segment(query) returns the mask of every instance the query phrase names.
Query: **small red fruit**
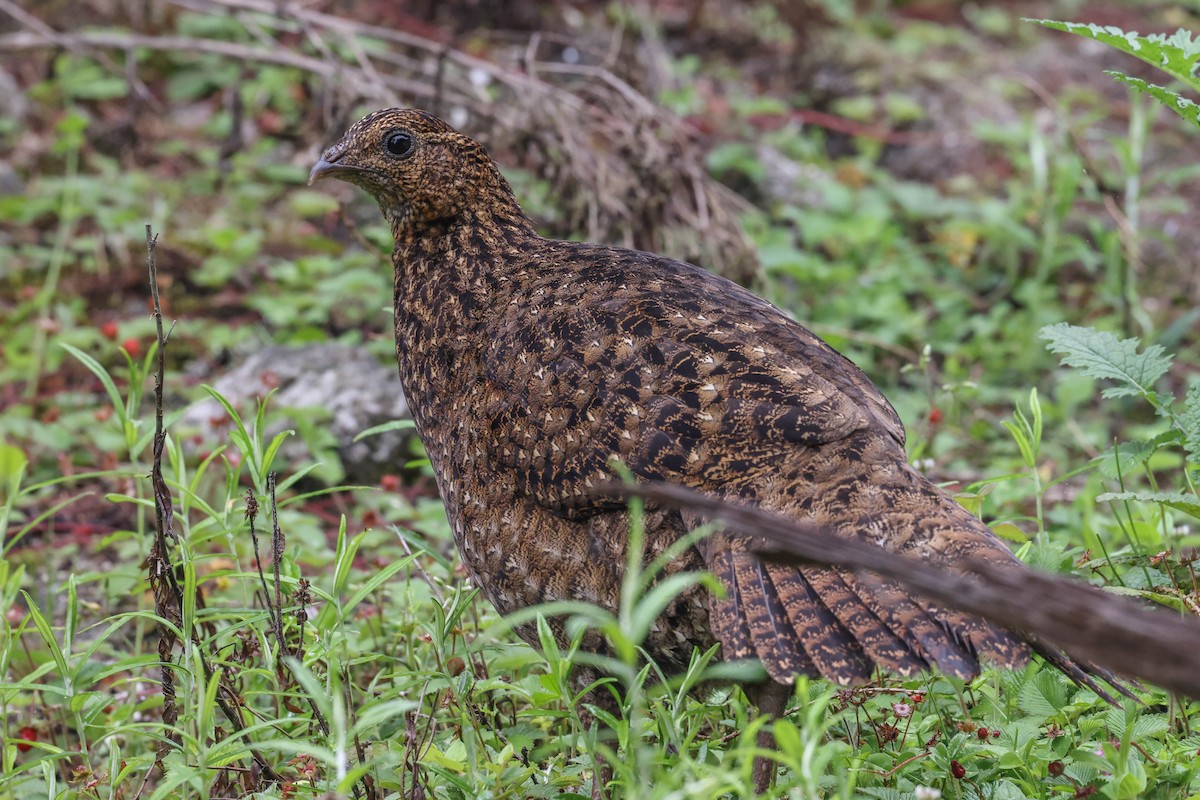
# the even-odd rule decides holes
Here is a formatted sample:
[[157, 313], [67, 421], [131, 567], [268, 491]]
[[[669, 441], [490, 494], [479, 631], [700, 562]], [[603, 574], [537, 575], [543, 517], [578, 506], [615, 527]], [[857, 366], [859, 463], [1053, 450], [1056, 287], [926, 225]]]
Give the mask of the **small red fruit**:
[[1052, 776], [1057, 777], [1062, 775], [1064, 771], [1064, 767], [1063, 762], [1059, 760], [1049, 762], [1047, 766], [1048, 773]]
[[101, 324], [100, 331], [103, 337], [111, 341], [115, 341], [119, 334], [119, 329], [117, 323], [113, 321], [109, 321]]
[[121, 344], [121, 348], [132, 358], [136, 358], [140, 355], [142, 347], [140, 341], [134, 337], [128, 337]]
[[950, 764], [950, 772], [955, 779], [960, 779], [964, 778], [966, 774], [966, 770], [960, 762], [956, 760], [952, 760]]
[[943, 413], [939, 407], [933, 407], [930, 411], [928, 417], [929, 424], [935, 425], [939, 424], [943, 418]]
[[390, 492], [395, 492], [399, 491], [401, 484], [399, 476], [390, 473], [388, 474], [384, 474], [380, 479], [380, 487], [384, 490]]
[[17, 749], [21, 752], [28, 752], [32, 747], [31, 742], [38, 742], [38, 735], [36, 729], [31, 726], [23, 726], [18, 732], [18, 738], [26, 741], [17, 743]]

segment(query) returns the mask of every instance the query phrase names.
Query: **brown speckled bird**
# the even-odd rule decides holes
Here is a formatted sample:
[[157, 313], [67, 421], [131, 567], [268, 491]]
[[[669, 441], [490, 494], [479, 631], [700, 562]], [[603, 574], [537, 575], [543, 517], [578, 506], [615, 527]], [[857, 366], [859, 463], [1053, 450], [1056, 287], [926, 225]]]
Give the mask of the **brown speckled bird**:
[[[758, 506], [948, 567], [968, 557], [1009, 564], [1016, 561], [988, 528], [907, 464], [902, 424], [891, 405], [855, 365], [762, 298], [698, 267], [640, 251], [541, 238], [483, 147], [426, 112], [393, 108], [367, 115], [321, 156], [309, 180], [336, 176], [373, 194], [394, 233], [396, 346], [400, 373], [460, 550], [472, 578], [501, 613], [548, 601], [574, 599], [617, 609], [630, 521], [625, 504], [597, 498], [594, 489], [617, 478], [611, 461], [618, 460], [640, 481], [668, 481]], [[764, 563], [753, 556], [746, 537], [717, 532], [684, 551], [668, 570], [710, 570], [727, 590], [720, 598], [697, 586], [667, 607], [644, 645], [667, 670], [686, 667], [693, 650], [720, 642], [724, 659], [760, 659], [772, 680], [752, 691], [763, 713], [778, 714], [796, 674], [822, 676], [843, 685], [868, 681], [877, 667], [907, 675], [932, 667], [962, 679], [977, 675], [980, 658], [1008, 668], [1025, 662], [1029, 645], [1008, 631], [908, 593], [895, 582], [865, 582], [845, 569]], [[693, 514], [651, 508], [646, 517], [647, 562], [704, 520]]]

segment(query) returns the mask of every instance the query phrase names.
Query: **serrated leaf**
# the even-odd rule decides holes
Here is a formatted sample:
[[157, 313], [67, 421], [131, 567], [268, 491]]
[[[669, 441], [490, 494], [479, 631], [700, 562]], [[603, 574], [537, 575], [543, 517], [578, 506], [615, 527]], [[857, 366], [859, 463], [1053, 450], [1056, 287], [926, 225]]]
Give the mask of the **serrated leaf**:
[[1139, 91], [1149, 94], [1186, 121], [1200, 129], [1200, 105], [1162, 86], [1145, 81], [1116, 71], [1106, 70], [1105, 73], [1119, 81], [1124, 83]]
[[1106, 398], [1129, 396], [1151, 396], [1154, 384], [1165, 374], [1171, 365], [1172, 357], [1160, 345], [1151, 345], [1142, 352], [1137, 351], [1141, 342], [1136, 338], [1119, 339], [1111, 333], [1090, 328], [1060, 323], [1040, 329], [1039, 337], [1048, 341], [1047, 349], [1062, 356], [1062, 363], [1076, 368], [1089, 377], [1118, 381], [1121, 385], [1105, 389], [1101, 395]]
[[1188, 457], [1188, 461], [1194, 464], [1200, 465], [1200, 380], [1194, 380], [1190, 385], [1186, 394], [1182, 411], [1176, 416], [1176, 422], [1184, 437], [1183, 447]]
[[1187, 603], [1179, 597], [1141, 588], [1133, 588], [1122, 586], [1108, 586], [1104, 591], [1124, 596], [1135, 597], [1155, 603], [1182, 613], [1192, 612]]
[[903, 795], [898, 789], [891, 787], [857, 787], [856, 794], [860, 796], [875, 798], [877, 800], [902, 800]]
[[1094, 462], [1103, 476], [1114, 480], [1130, 475], [1138, 467], [1147, 462], [1161, 446], [1179, 441], [1179, 432], [1172, 430], [1148, 440], [1133, 440], [1121, 442], [1103, 454], [1095, 458]]
[[1027, 796], [1023, 790], [1016, 784], [1010, 780], [1004, 779], [996, 783], [993, 787], [991, 796], [991, 800], [1024, 800]]
[[1182, 28], [1169, 37], [1163, 34], [1142, 36], [1135, 32], [1127, 32], [1117, 27], [1039, 19], [1027, 19], [1043, 26], [1099, 41], [1146, 62], [1199, 91], [1200, 81], [1197, 77], [1197, 67], [1200, 62], [1200, 40], [1194, 40], [1191, 34]]
[[1158, 713], [1154, 714], [1141, 714], [1134, 723], [1133, 732], [1133, 738], [1139, 740], [1158, 737], [1167, 732], [1170, 725], [1170, 720], [1167, 714]]
[[1195, 496], [1181, 493], [1157, 492], [1118, 492], [1114, 493], [1104, 493], [1096, 497], [1096, 503], [1136, 501], [1144, 502], [1159, 503], [1200, 519], [1200, 499]]
[[1018, 698], [1018, 704], [1021, 709], [1030, 715], [1045, 719], [1055, 716], [1066, 703], [1067, 691], [1060, 682], [1057, 673], [1047, 670], [1043, 670], [1021, 686]]

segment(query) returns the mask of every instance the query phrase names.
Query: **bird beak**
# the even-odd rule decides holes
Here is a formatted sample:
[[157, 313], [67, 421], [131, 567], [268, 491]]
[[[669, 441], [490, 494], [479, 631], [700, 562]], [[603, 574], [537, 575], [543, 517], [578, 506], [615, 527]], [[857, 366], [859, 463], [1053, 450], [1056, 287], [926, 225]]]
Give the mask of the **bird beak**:
[[308, 179], [308, 185], [311, 186], [316, 182], [324, 178], [329, 177], [339, 169], [339, 165], [326, 159], [323, 154], [311, 169]]
[[348, 148], [344, 142], [340, 142], [323, 151], [319, 159], [311, 169], [308, 182], [310, 186], [321, 179], [329, 177], [337, 177], [348, 172], [365, 171], [351, 163], [346, 163], [341, 160], [347, 154]]

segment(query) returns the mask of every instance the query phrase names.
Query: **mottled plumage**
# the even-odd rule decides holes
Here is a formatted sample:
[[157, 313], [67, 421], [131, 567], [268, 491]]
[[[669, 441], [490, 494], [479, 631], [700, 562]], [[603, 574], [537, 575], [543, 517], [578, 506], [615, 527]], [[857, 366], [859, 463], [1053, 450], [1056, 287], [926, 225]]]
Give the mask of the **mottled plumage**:
[[[395, 322], [399, 370], [465, 563], [473, 579], [502, 613], [548, 600], [580, 599], [616, 608], [629, 522], [624, 504], [597, 499], [593, 488], [615, 479], [614, 458], [642, 481], [671, 481], [827, 526], [841, 534], [949, 566], [967, 556], [1002, 562], [1015, 560], [989, 529], [907, 464], [902, 424], [887, 400], [855, 365], [763, 299], [703, 269], [644, 252], [540, 238], [483, 147], [424, 112], [392, 109], [371, 114], [353, 126], [313, 169], [313, 179], [329, 175], [356, 183], [376, 197], [395, 234]], [[867, 584], [846, 570], [762, 563], [753, 556], [747, 539], [718, 532], [684, 553], [671, 570], [711, 569], [727, 590], [720, 599], [697, 587], [668, 607], [646, 646], [667, 668], [685, 665], [693, 648], [721, 642], [725, 658], [760, 658], [774, 681], [790, 684], [796, 674], [821, 675], [842, 684], [868, 681], [876, 667], [907, 674], [933, 666], [959, 678], [976, 675], [980, 657], [1009, 668], [1026, 660], [1027, 644], [1003, 629], [908, 594], [893, 582]], [[652, 508], [645, 528], [650, 559], [703, 520]]]

